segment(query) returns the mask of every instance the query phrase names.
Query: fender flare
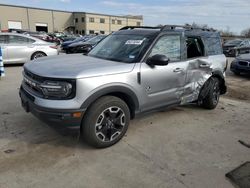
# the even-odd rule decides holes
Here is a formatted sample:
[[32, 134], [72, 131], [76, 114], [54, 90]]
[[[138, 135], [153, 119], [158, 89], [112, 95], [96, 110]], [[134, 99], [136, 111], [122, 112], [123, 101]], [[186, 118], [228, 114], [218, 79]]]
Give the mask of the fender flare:
[[221, 94], [225, 94], [227, 91], [227, 86], [226, 85], [224, 76], [222, 72], [218, 70], [216, 70], [212, 72], [212, 77], [217, 77], [220, 81], [220, 92]]
[[[133, 105], [134, 111], [135, 111], [139, 109], [139, 101], [137, 96], [134, 91], [133, 92], [130, 88], [123, 86], [110, 86], [103, 88], [97, 91], [86, 99], [83, 104], [82, 103], [81, 109], [86, 109], [94, 102], [99, 98], [106, 95], [112, 95], [116, 96], [115, 93], [118, 93], [124, 95], [132, 102], [134, 106]], [[131, 106], [128, 107], [131, 108]], [[127, 102], [126, 100], [125, 102]]]

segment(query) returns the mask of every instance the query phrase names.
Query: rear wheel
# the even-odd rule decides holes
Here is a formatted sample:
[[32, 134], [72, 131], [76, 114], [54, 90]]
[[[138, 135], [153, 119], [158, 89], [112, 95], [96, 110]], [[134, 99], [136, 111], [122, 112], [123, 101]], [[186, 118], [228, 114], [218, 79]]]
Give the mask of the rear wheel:
[[95, 147], [99, 148], [103, 148], [111, 146], [119, 141], [125, 134], [127, 130], [129, 124], [130, 118], [130, 113], [129, 109], [127, 105], [124, 101], [119, 98], [112, 96], [106, 96], [99, 99], [95, 102], [90, 107], [87, 111], [84, 117], [82, 127], [82, 133], [83, 137], [87, 143]]
[[209, 82], [210, 82], [207, 94], [202, 101], [202, 106], [207, 109], [212, 109], [216, 108], [217, 105], [219, 101], [220, 93], [220, 86], [219, 79], [215, 77], [211, 77], [213, 78], [210, 78]]
[[46, 56], [46, 54], [42, 52], [36, 52], [31, 56], [31, 60], [33, 60]]

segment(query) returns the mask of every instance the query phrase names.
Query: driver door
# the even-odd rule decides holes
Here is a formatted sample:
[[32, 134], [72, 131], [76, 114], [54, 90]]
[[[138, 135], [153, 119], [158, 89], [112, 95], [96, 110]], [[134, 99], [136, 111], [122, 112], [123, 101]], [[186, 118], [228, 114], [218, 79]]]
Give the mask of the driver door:
[[[144, 103], [142, 106], [142, 110], [145, 111], [159, 107], [171, 105], [180, 103], [183, 92], [186, 76], [188, 64], [188, 61], [182, 61], [184, 56], [181, 52], [183, 52], [185, 39], [180, 33], [174, 34], [169, 34], [160, 36], [149, 52], [149, 54], [145, 61], [141, 63], [141, 83], [144, 90], [146, 94]], [[168, 65], [162, 66], [149, 66], [146, 62], [147, 58], [151, 57], [156, 54], [165, 55], [169, 60]]]

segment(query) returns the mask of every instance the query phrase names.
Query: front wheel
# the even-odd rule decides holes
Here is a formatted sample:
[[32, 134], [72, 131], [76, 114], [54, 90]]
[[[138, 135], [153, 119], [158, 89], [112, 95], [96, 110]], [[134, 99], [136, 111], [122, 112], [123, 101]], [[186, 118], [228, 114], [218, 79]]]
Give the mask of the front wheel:
[[83, 137], [87, 143], [95, 147], [99, 148], [103, 148], [111, 146], [119, 141], [125, 134], [128, 128], [129, 123], [130, 119], [130, 113], [129, 109], [127, 105], [124, 101], [119, 98], [112, 96], [104, 96], [99, 99], [95, 102], [90, 107], [87, 111], [84, 117], [82, 127], [82, 133]]
[[212, 77], [211, 79], [210, 77], [209, 83], [210, 81], [209, 85], [208, 92], [207, 94], [202, 101], [202, 106], [207, 109], [215, 109], [219, 101], [220, 93], [220, 84], [218, 78], [214, 77]]

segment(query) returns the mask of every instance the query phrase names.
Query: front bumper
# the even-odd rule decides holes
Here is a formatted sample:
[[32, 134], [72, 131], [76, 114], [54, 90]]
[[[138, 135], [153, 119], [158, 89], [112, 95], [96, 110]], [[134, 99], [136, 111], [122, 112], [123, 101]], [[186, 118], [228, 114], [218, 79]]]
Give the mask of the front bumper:
[[[55, 128], [58, 129], [64, 130], [79, 131], [81, 124], [84, 112], [85, 111], [80, 109], [74, 110], [49, 109], [44, 107], [39, 106], [34, 102], [35, 98], [25, 90], [21, 86], [19, 93], [21, 100], [22, 106], [28, 114], [28, 112], [30, 112], [35, 116], [42, 121]], [[76, 113], [81, 115], [77, 117], [74, 116]]]
[[236, 63], [235, 64], [231, 64], [230, 69], [232, 72], [239, 72], [246, 73], [250, 73], [250, 66], [242, 66]]

